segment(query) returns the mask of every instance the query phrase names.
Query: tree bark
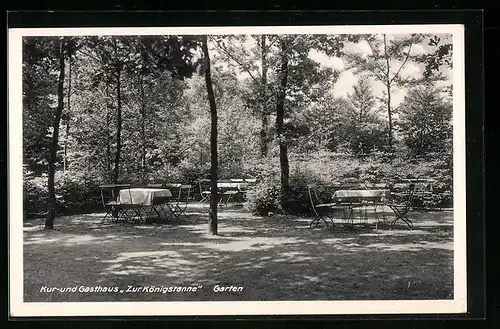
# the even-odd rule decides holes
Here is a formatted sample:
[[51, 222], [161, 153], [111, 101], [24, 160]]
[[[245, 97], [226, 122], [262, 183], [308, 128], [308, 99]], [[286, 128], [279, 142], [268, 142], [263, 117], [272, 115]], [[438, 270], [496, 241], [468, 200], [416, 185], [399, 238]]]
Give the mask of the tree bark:
[[111, 137], [110, 124], [109, 103], [108, 105], [109, 99], [108, 101], [109, 95], [108, 85], [106, 82], [105, 92], [106, 100], [105, 98], [106, 114], [106, 172], [107, 178], [108, 180], [111, 176]]
[[146, 109], [146, 104], [144, 88], [144, 83], [143, 78], [141, 73], [140, 90], [141, 88], [141, 181], [144, 185], [145, 180], [146, 162], [146, 135], [145, 131]]
[[210, 64], [210, 60], [207, 42], [207, 36], [202, 36], [202, 48], [204, 56], [204, 62], [205, 80], [211, 115], [211, 136], [210, 140], [211, 150], [211, 197], [209, 213], [210, 222], [209, 227], [209, 232], [213, 235], [218, 235], [218, 226], [217, 209], [218, 199], [217, 186], [218, 166], [217, 143], [217, 111], [211, 77]]
[[118, 183], [119, 175], [119, 170], [121, 150], [121, 140], [122, 120], [121, 87], [121, 63], [117, 63], [116, 68], [116, 77], [117, 81], [116, 85], [117, 101], [117, 138], [116, 136], [117, 143], [115, 157], [114, 170], [113, 179], [113, 183], [116, 184]]
[[70, 56], [69, 61], [69, 65], [68, 69], [69, 77], [68, 84], [67, 105], [67, 114], [65, 131], [64, 146], [63, 172], [64, 172], [68, 169], [67, 154], [68, 141], [70, 126], [70, 119], [71, 99], [71, 95], [72, 65], [72, 61]]
[[144, 82], [145, 68], [147, 64], [147, 55], [144, 43], [144, 39], [141, 39], [141, 51], [142, 67], [140, 73], [140, 80], [141, 102], [141, 148], [141, 181], [144, 185], [147, 168], [146, 163], [147, 142], [146, 137], [146, 117], [147, 119], [146, 110], [146, 100], [144, 86]]
[[55, 165], [57, 158], [57, 154], [59, 135], [59, 127], [64, 106], [64, 93], [65, 61], [64, 54], [65, 42], [63, 38], [59, 42], [59, 73], [57, 93], [58, 95], [58, 101], [55, 115], [53, 123], [53, 131], [48, 162], [48, 191], [49, 211], [48, 211], [45, 223], [45, 229], [53, 229], [55, 216], [57, 209], [57, 205], [55, 193]]
[[260, 133], [261, 145], [261, 155], [263, 158], [267, 157], [268, 151], [268, 122], [267, 97], [267, 71], [268, 67], [267, 60], [266, 35], [261, 35], [261, 58], [262, 76], [261, 85], [261, 100], [262, 108], [261, 127]]
[[389, 147], [389, 151], [391, 151], [392, 153], [393, 147], [393, 134], [392, 129], [393, 131], [392, 122], [392, 118], [391, 99], [391, 89], [389, 84], [387, 87], [387, 96], [388, 94], [387, 103], [388, 119], [389, 127], [388, 136], [389, 140], [388, 141]]
[[276, 128], [279, 145], [279, 151], [281, 175], [280, 174], [281, 188], [281, 205], [283, 210], [286, 210], [286, 206], [288, 198], [289, 186], [289, 165], [286, 139], [284, 135], [284, 123], [285, 101], [288, 76], [288, 63], [287, 44], [283, 39], [281, 42], [280, 62], [281, 60], [280, 69], [280, 81], [276, 106]]
[[390, 77], [390, 66], [389, 55], [387, 51], [387, 43], [386, 36], [384, 33], [383, 37], [384, 47], [384, 53], [386, 61], [386, 76], [387, 80], [385, 84], [387, 89], [387, 107], [389, 126], [388, 137], [389, 151], [392, 152], [393, 150], [392, 144], [393, 140], [392, 116], [391, 101], [391, 82], [392, 84]]

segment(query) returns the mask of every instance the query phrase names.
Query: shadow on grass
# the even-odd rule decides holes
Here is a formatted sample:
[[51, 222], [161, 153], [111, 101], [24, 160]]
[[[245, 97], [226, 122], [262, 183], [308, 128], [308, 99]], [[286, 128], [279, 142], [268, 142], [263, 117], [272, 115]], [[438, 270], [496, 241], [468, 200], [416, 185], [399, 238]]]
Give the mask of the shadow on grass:
[[[178, 225], [154, 225], [100, 224], [102, 214], [61, 217], [57, 219], [58, 229], [44, 232], [41, 219], [25, 222], [24, 244], [25, 284], [25, 301], [63, 301], [234, 300], [331, 300], [444, 299], [453, 297], [452, 213], [442, 212], [430, 213], [412, 212], [416, 230], [410, 231], [401, 225], [395, 230], [364, 228], [355, 233], [330, 231], [320, 228], [309, 229], [309, 218], [289, 216], [257, 217], [240, 210], [219, 209], [219, 236], [212, 236], [207, 233], [208, 216], [201, 207], [188, 210], [189, 219]], [[49, 293], [40, 291], [42, 286], [68, 287], [79, 286], [97, 286], [119, 286], [125, 293]], [[126, 292], [128, 286], [136, 287], [203, 286], [195, 292], [164, 293]], [[242, 292], [215, 293], [213, 288], [216, 284], [242, 286]]]

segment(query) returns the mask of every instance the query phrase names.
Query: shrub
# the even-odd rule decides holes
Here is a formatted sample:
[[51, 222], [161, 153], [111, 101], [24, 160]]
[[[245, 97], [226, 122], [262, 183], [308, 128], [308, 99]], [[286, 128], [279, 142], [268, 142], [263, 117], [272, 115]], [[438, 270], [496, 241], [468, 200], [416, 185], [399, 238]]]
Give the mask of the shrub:
[[278, 180], [267, 179], [258, 183], [252, 188], [247, 192], [247, 200], [245, 206], [248, 210], [250, 210], [253, 214], [261, 216], [267, 216], [271, 212], [280, 212], [280, 200], [281, 190], [280, 185]]
[[68, 172], [65, 174], [61, 174], [56, 177], [56, 184], [55, 184], [58, 207], [59, 212], [63, 214], [70, 214], [92, 212], [102, 208], [102, 201], [100, 191], [98, 178], [91, 174]]
[[453, 197], [451, 193], [445, 192], [440, 193], [424, 194], [419, 194], [415, 195], [413, 203], [413, 208], [420, 209], [433, 209], [448, 208], [452, 207], [453, 201]]
[[47, 186], [47, 175], [43, 175], [38, 177], [34, 176], [32, 172], [25, 170], [23, 180], [23, 209], [26, 216], [35, 215], [33, 214], [39, 215], [44, 214], [47, 210], [48, 199]]
[[[79, 172], [67, 172], [66, 174], [58, 173], [55, 178], [55, 188], [58, 213], [63, 214], [73, 214], [96, 211], [102, 208], [102, 204], [99, 186], [99, 180], [92, 175]], [[36, 177], [30, 171], [25, 171], [23, 189], [24, 212], [28, 216], [36, 215], [41, 216], [45, 215], [48, 210], [48, 199], [47, 176], [46, 174]]]
[[449, 165], [449, 160], [441, 158], [427, 159], [409, 159], [404, 152], [397, 153], [391, 158], [384, 154], [375, 153], [363, 159], [343, 154], [320, 151], [306, 156], [290, 154], [290, 188], [285, 199], [284, 209], [279, 208], [281, 193], [279, 178], [279, 161], [275, 158], [257, 164], [253, 168], [261, 180], [259, 184], [248, 193], [247, 207], [255, 213], [265, 214], [269, 211], [283, 211], [290, 214], [310, 214], [312, 210], [306, 185], [314, 184], [316, 193], [321, 202], [330, 202], [335, 186], [356, 183], [362, 185], [366, 183], [385, 183], [390, 185], [402, 179], [413, 178], [432, 178], [437, 182], [433, 185], [435, 193], [415, 197], [415, 207], [430, 208], [452, 207], [452, 171]]

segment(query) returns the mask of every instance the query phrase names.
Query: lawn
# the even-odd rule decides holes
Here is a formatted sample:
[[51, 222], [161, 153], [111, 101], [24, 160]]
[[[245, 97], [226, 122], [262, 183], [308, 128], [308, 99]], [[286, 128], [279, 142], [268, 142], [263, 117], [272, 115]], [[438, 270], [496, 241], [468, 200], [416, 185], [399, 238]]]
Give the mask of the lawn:
[[[411, 231], [402, 225], [391, 231], [385, 226], [362, 228], [356, 232], [330, 231], [323, 228], [309, 228], [310, 218], [287, 216], [257, 217], [239, 209], [222, 209], [219, 214], [219, 236], [208, 235], [207, 209], [192, 206], [189, 210], [190, 220], [182, 224], [140, 225], [101, 223], [101, 213], [56, 218], [56, 230], [44, 231], [42, 219], [29, 220], [24, 223], [24, 302], [139, 301], [206, 301], [315, 300], [389, 300], [453, 299], [453, 213], [448, 211], [432, 212], [410, 212], [416, 228]], [[79, 289], [96, 289], [116, 287], [124, 292], [78, 292]], [[214, 285], [243, 287], [237, 291], [214, 292]], [[76, 292], [47, 291], [52, 287], [65, 288], [78, 287]], [[175, 290], [150, 292], [142, 290], [152, 286]], [[174, 292], [177, 287], [196, 287], [196, 291]]]

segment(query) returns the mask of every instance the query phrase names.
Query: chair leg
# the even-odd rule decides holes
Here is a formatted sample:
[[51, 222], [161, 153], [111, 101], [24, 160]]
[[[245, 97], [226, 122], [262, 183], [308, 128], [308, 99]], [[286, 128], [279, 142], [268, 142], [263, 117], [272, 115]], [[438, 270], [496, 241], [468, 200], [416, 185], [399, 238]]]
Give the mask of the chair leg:
[[390, 226], [390, 230], [393, 230], [397, 221], [399, 218], [394, 219], [396, 220], [391, 221]]
[[333, 218], [329, 217], [331, 216], [326, 216], [331, 222], [331, 227], [328, 226], [328, 224], [326, 224], [328, 229], [333, 230], [335, 228], [335, 224]]
[[[101, 225], [102, 223], [103, 225], [106, 220], [110, 221], [111, 220], [107, 219], [109, 217], [107, 216], [112, 217], [112, 212], [113, 208], [111, 207], [105, 207], [106, 214], [105, 215], [102, 219], [101, 221]], [[112, 220], [111, 221], [112, 223]]]
[[147, 213], [146, 209], [141, 206], [138, 207], [133, 209], [136, 209], [136, 213], [138, 221], [141, 224], [145, 223], [147, 218], [143, 218], [142, 214], [142, 210], [144, 210], [147, 216]]
[[[311, 221], [309, 226], [312, 227], [313, 227], [313, 224], [315, 224], [314, 227], [319, 227], [320, 220], [321, 221], [323, 221], [328, 229], [329, 227], [327, 220], [323, 217], [325, 216], [318, 216]], [[333, 224], [333, 220], [330, 219], [332, 222]]]
[[150, 218], [154, 211], [159, 221], [161, 220], [161, 214], [162, 210], [161, 205], [156, 205], [158, 206], [153, 205], [152, 207], [151, 205], [151, 211], [149, 212], [149, 216]]
[[173, 217], [177, 217], [176, 210], [177, 205], [173, 205], [167, 204], [167, 206], [170, 212], [166, 219], [166, 221], [168, 221]]
[[402, 221], [407, 225], [410, 230], [414, 229], [413, 228], [413, 223], [405, 216], [407, 215], [403, 215], [401, 218]]
[[188, 221], [189, 219], [189, 217], [185, 212], [187, 208], [187, 205], [183, 208], [178, 207], [177, 212], [178, 210], [178, 221], [179, 221], [181, 216], [184, 216]]

